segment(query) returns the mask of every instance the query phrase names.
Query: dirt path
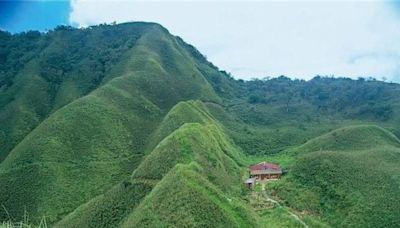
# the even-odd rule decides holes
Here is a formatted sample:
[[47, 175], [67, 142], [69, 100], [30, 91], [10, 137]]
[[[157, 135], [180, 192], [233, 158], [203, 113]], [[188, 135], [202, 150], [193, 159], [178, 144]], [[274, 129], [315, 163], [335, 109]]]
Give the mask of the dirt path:
[[269, 201], [274, 204], [281, 208], [282, 208], [296, 220], [306, 228], [309, 228], [309, 226], [297, 215], [290, 211], [285, 207], [280, 204], [280, 203], [273, 199], [268, 196], [265, 190], [265, 184], [262, 184], [262, 192], [263, 198], [264, 196], [266, 200]]

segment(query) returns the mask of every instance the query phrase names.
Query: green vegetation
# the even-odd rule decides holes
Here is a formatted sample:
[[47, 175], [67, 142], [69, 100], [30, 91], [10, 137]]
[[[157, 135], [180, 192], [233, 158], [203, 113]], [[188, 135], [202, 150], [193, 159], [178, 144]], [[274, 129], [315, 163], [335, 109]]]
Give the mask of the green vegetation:
[[128, 54], [127, 52], [133, 47], [138, 39], [150, 26], [143, 23], [137, 23], [132, 25], [121, 25], [110, 28], [110, 26], [97, 26], [82, 30], [62, 26], [46, 34], [42, 34], [38, 32], [30, 32], [13, 35], [7, 34], [0, 36], [2, 46], [0, 53], [2, 63], [0, 65], [0, 143], [0, 161], [2, 161], [15, 146], [46, 118], [57, 109], [89, 93], [111, 78], [121, 75], [122, 68], [121, 64]]
[[317, 138], [293, 150], [299, 156], [293, 164], [290, 170], [290, 174], [281, 181], [271, 186], [271, 191], [283, 201], [286, 205], [304, 213], [320, 217], [326, 223], [335, 227], [396, 227], [398, 223], [400, 204], [399, 198], [400, 170], [398, 164], [400, 160], [400, 147], [399, 140], [391, 133], [381, 128], [374, 126], [353, 126], [339, 129], [323, 136]]
[[[173, 125], [181, 125], [158, 144], [154, 149], [141, 163], [133, 173], [131, 180], [122, 182], [105, 194], [98, 197], [83, 205], [56, 225], [62, 227], [83, 227], [108, 227], [120, 224], [128, 213], [135, 213], [140, 209], [136, 208], [141, 199], [151, 192], [155, 191], [154, 186], [159, 186], [159, 182], [164, 180], [166, 175], [170, 175], [173, 169], [181, 164], [190, 164], [195, 160], [196, 175], [206, 179], [208, 184], [213, 190], [217, 191], [225, 197], [239, 197], [241, 193], [240, 168], [236, 162], [241, 160], [239, 152], [226, 137], [219, 127], [210, 120], [206, 123], [202, 121], [208, 118], [204, 105], [199, 102], [181, 102], [168, 113], [156, 133]], [[179, 204], [184, 204], [188, 202], [175, 201]], [[187, 119], [180, 123], [175, 120]], [[190, 113], [191, 117], [186, 116]]]
[[389, 146], [396, 147], [400, 147], [400, 140], [394, 135], [390, 132], [384, 129], [377, 126], [371, 125], [356, 125], [338, 129], [309, 141], [296, 150], [303, 152], [322, 151], [353, 151], [370, 149], [378, 146], [378, 148]]
[[[343, 78], [316, 77], [310, 81], [298, 80], [293, 80], [283, 77], [266, 80], [256, 80], [244, 82], [239, 81], [230, 89], [241, 91], [240, 95], [233, 98], [226, 99], [222, 107], [215, 104], [207, 104], [210, 111], [227, 129], [230, 136], [246, 153], [254, 155], [263, 155], [281, 152], [291, 147], [302, 144], [311, 139], [338, 128], [358, 124], [372, 124], [382, 126], [389, 129], [399, 137], [400, 122], [399, 115], [400, 101], [397, 95], [400, 89], [397, 84], [391, 84], [373, 80], [354, 80]], [[252, 95], [259, 97], [255, 101], [251, 99]]]
[[46, 228], [48, 227], [45, 221], [43, 220], [38, 224], [40, 225], [32, 225], [27, 222], [29, 221], [22, 222], [18, 222], [4, 221], [0, 223], [0, 228]]
[[[152, 23], [128, 23], [116, 25], [102, 25], [81, 29], [62, 26], [48, 33], [30, 32], [18, 34], [0, 33], [0, 220], [7, 228], [23, 220], [26, 212], [33, 224], [39, 224], [43, 216], [51, 227], [164, 227], [179, 226], [202, 227], [302, 227], [301, 223], [290, 212], [295, 212], [303, 222], [312, 227], [399, 227], [400, 171], [400, 110], [399, 85], [374, 80], [318, 77], [308, 81], [290, 79], [283, 76], [272, 79], [246, 81], [233, 79], [227, 72], [221, 71], [192, 46], [172, 35], [162, 26]], [[281, 180], [267, 184], [267, 193], [283, 206], [269, 205], [273, 201], [252, 202], [252, 193], [244, 187], [242, 181], [247, 175], [246, 166], [264, 160], [280, 164], [288, 173]]]
[[196, 171], [202, 168], [190, 163], [189, 167], [181, 165], [177, 166], [167, 174], [147, 197], [143, 201], [139, 207], [129, 217], [122, 227], [168, 227], [172, 226], [205, 227], [251, 227], [256, 226], [256, 220], [248, 209], [235, 199], [227, 198], [222, 192]]
[[71, 213], [63, 218], [61, 221], [54, 225], [54, 227], [116, 227], [141, 201], [152, 189], [153, 185], [152, 183], [140, 182], [123, 181], [112, 188], [105, 193], [94, 198], [87, 203], [83, 204]]
[[[171, 105], [179, 101], [195, 98], [211, 100], [217, 99], [210, 86], [200, 74], [186, 74], [195, 70], [191, 63], [173, 42], [166, 30], [157, 25], [150, 24], [146, 26], [146, 33], [137, 40], [136, 45], [128, 51], [125, 61], [120, 63], [121, 72], [119, 76], [112, 76], [101, 86], [84, 97], [79, 98], [60, 108], [42, 122], [14, 148], [0, 165], [0, 185], [5, 187], [0, 189], [0, 201], [17, 220], [21, 215], [25, 206], [34, 219], [46, 215], [51, 223], [60, 219], [81, 204], [98, 195], [124, 179], [136, 168], [144, 154], [151, 134], [162, 120], [164, 113], [169, 110]], [[176, 58], [175, 65], [171, 63], [160, 63], [161, 58]], [[171, 51], [157, 50], [156, 46], [161, 45]], [[0, 218], [5, 219], [7, 215], [4, 211], [0, 211]], [[181, 77], [171, 77], [176, 74]], [[188, 89], [179, 89], [181, 86]], [[108, 29], [100, 27], [95, 29]], [[154, 91], [158, 93], [156, 98]]]

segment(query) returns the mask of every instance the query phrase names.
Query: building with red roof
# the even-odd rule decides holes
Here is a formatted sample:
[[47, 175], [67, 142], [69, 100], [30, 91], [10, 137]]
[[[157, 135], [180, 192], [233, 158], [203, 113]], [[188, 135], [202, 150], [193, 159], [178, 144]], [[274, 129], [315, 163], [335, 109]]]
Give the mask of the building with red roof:
[[276, 164], [264, 162], [262, 162], [257, 164], [249, 166], [250, 176], [251, 178], [255, 178], [258, 182], [260, 180], [271, 179], [278, 179], [280, 178], [282, 174], [282, 170], [280, 166]]

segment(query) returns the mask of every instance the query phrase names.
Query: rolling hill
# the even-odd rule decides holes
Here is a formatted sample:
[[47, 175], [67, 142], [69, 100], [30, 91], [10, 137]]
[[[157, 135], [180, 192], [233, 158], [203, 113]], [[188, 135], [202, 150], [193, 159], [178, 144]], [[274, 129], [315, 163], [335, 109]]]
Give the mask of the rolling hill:
[[342, 128], [311, 140], [289, 152], [297, 154], [297, 158], [291, 168], [290, 173], [283, 181], [270, 188], [287, 205], [306, 214], [320, 217], [326, 223], [334, 227], [396, 227], [399, 223], [400, 203], [399, 199], [400, 169], [398, 165], [400, 158], [400, 141], [391, 133], [379, 127], [370, 125], [361, 125]]
[[[158, 24], [139, 22], [113, 25], [102, 25], [79, 29], [61, 26], [47, 33], [31, 32], [16, 34], [0, 32], [0, 152], [0, 221], [22, 221], [27, 213], [32, 224], [37, 224], [44, 219], [53, 227], [203, 227], [207, 226], [230, 227], [299, 227], [303, 226], [286, 211], [294, 211], [308, 226], [347, 227], [399, 227], [400, 193], [400, 111], [400, 85], [375, 80], [317, 77], [309, 81], [293, 80], [283, 76], [273, 79], [245, 81], [235, 79], [209, 62], [197, 49]], [[281, 163], [288, 172], [282, 179], [267, 186], [267, 193], [283, 206], [258, 210], [250, 204], [252, 193], [243, 186], [242, 180], [247, 177], [246, 165], [264, 160]]]

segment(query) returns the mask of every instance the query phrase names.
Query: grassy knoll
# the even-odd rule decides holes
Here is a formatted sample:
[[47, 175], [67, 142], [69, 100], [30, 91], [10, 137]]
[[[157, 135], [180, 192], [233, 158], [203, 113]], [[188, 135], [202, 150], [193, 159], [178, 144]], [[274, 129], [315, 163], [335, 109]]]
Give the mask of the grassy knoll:
[[289, 175], [279, 182], [274, 183], [271, 187], [272, 191], [288, 206], [309, 215], [320, 217], [323, 222], [335, 227], [397, 227], [400, 223], [399, 217], [400, 205], [399, 197], [400, 171], [398, 164], [400, 160], [400, 148], [399, 141], [393, 134], [379, 127], [361, 125], [339, 129], [310, 141], [294, 150], [298, 156], [289, 171]]
[[209, 182], [206, 178], [195, 170], [203, 169], [194, 163], [189, 166], [178, 165], [167, 174], [157, 185], [154, 189], [143, 201], [133, 213], [129, 215], [127, 220], [122, 227], [163, 227], [178, 226], [201, 227], [252, 227], [257, 226], [257, 220], [254, 214], [238, 201], [234, 198], [227, 198], [224, 193]]
[[184, 102], [180, 102], [171, 109], [163, 119], [156, 131], [152, 134], [151, 139], [150, 149], [154, 149], [157, 144], [174, 131], [186, 123], [216, 124], [217, 126], [217, 122], [205, 106], [202, 101], [186, 101]]
[[193, 123], [184, 125], [161, 142], [155, 149], [138, 167], [134, 172], [132, 176], [133, 179], [159, 180], [171, 169], [178, 163], [188, 163], [192, 161], [196, 161], [202, 166], [204, 174], [210, 181], [227, 191], [231, 189], [238, 189], [240, 186], [240, 169], [235, 160], [239, 159], [235, 153], [236, 149], [225, 139], [223, 133], [214, 125], [202, 125]]
[[364, 150], [377, 147], [400, 147], [400, 141], [395, 135], [388, 131], [380, 127], [373, 125], [356, 125], [337, 129], [314, 139], [310, 140], [299, 148], [296, 148], [297, 151], [304, 153], [304, 152], [321, 151], [331, 151]]

